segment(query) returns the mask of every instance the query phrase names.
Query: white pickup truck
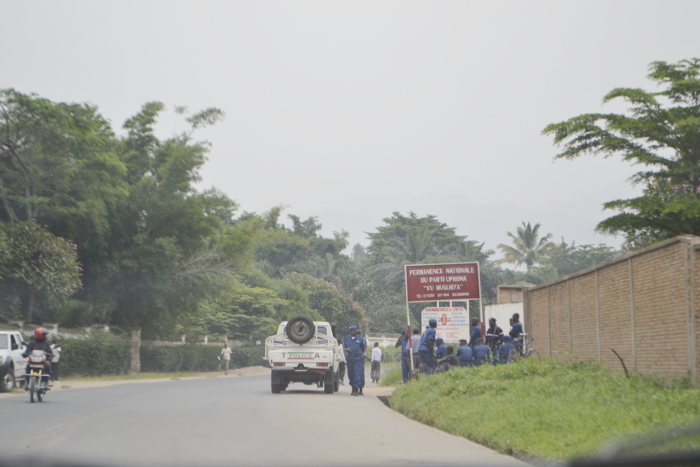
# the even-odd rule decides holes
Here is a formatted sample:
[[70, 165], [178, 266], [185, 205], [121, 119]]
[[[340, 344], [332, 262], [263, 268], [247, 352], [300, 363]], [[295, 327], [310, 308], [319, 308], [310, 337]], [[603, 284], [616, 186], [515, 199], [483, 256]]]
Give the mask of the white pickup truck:
[[23, 384], [26, 367], [26, 360], [22, 355], [25, 349], [25, 344], [20, 333], [16, 331], [0, 331], [0, 392], [10, 392], [19, 384]]
[[265, 354], [264, 359], [268, 361], [271, 367], [271, 393], [279, 393], [287, 389], [288, 383], [299, 382], [309, 385], [316, 384], [318, 388], [323, 387], [326, 395], [338, 391], [339, 384], [338, 375], [339, 353], [338, 343], [328, 322], [314, 321], [304, 316], [297, 316], [280, 324], [276, 335], [267, 338], [265, 344]]

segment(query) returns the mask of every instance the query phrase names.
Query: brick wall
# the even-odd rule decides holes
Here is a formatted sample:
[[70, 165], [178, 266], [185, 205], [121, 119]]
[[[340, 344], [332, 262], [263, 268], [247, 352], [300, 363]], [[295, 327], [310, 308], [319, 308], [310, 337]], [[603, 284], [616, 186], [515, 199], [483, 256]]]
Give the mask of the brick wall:
[[528, 289], [524, 295], [527, 323], [534, 340], [534, 346], [541, 354], [556, 358], [571, 353], [584, 360], [595, 360], [612, 369], [622, 371], [622, 364], [611, 348], [618, 353], [629, 370], [644, 373], [665, 375], [674, 378], [690, 376], [696, 385], [700, 367], [700, 304], [695, 297], [700, 297], [700, 238], [684, 235], [548, 284]]
[[508, 303], [518, 303], [523, 301], [523, 293], [524, 287], [516, 286], [497, 286], [497, 300], [499, 304]]

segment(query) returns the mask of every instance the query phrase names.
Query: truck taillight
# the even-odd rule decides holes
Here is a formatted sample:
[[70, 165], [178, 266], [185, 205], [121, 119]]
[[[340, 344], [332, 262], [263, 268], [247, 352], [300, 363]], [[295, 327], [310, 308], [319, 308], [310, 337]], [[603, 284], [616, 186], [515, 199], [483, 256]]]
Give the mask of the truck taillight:
[[283, 367], [285, 365], [284, 362], [275, 362], [274, 361], [273, 366], [278, 367]]
[[318, 365], [316, 366], [321, 367], [327, 367], [330, 365], [326, 362], [320, 362], [316, 364]]

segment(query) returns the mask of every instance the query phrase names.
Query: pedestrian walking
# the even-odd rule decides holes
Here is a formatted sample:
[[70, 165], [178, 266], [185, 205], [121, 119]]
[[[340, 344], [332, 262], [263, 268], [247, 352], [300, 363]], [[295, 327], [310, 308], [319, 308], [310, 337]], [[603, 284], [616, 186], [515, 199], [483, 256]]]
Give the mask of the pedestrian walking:
[[379, 343], [375, 342], [372, 350], [371, 363], [371, 370], [370, 374], [373, 382], [377, 384], [380, 378], [381, 365], [382, 351], [379, 347]]
[[353, 325], [348, 328], [350, 334], [345, 336], [344, 343], [344, 349], [346, 354], [346, 358], [350, 383], [352, 387], [352, 391], [351, 395], [356, 396], [363, 395], [363, 389], [365, 382], [364, 364], [366, 356], [366, 352], [367, 344], [363, 337], [359, 336], [357, 326]]
[[225, 375], [228, 375], [229, 366], [231, 357], [231, 350], [226, 342], [225, 344], [224, 342], [224, 347], [221, 351], [220, 354], [220, 358], [221, 358], [223, 362], [224, 370]]

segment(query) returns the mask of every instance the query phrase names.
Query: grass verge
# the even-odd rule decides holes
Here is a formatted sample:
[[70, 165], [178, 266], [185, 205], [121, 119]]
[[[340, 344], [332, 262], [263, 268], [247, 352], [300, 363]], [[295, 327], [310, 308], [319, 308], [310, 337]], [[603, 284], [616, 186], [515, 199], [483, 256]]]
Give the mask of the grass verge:
[[[530, 359], [510, 365], [486, 366], [475, 368], [459, 368], [399, 386], [390, 399], [390, 407], [413, 419], [517, 457], [560, 461], [594, 454], [612, 443], [660, 429], [691, 425], [700, 422], [700, 389], [690, 388], [686, 380], [669, 386], [658, 378], [636, 375], [630, 379], [613, 374], [596, 364], [576, 362], [568, 363]], [[695, 437], [690, 447], [700, 449], [700, 444]]]

